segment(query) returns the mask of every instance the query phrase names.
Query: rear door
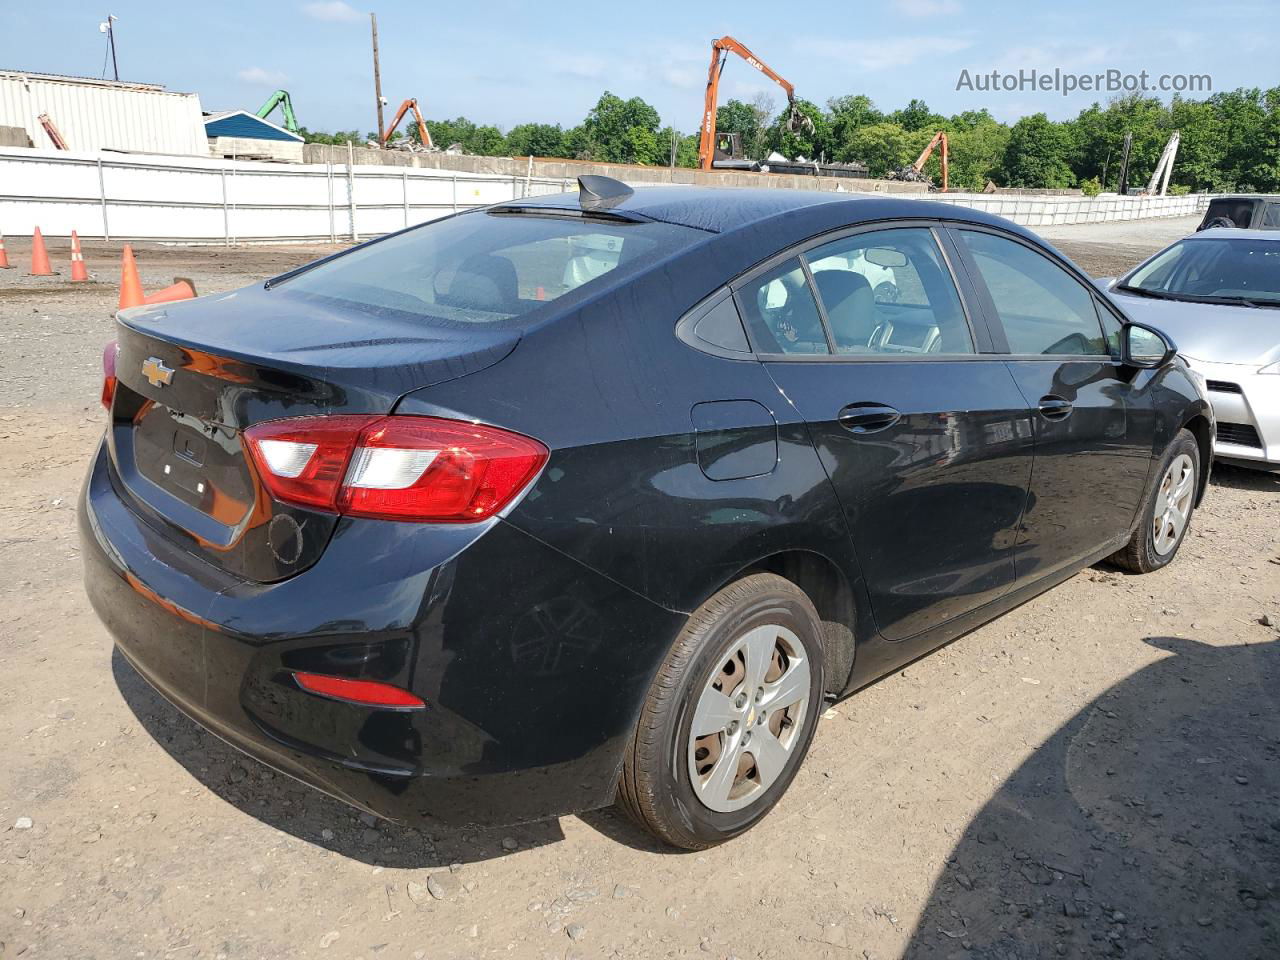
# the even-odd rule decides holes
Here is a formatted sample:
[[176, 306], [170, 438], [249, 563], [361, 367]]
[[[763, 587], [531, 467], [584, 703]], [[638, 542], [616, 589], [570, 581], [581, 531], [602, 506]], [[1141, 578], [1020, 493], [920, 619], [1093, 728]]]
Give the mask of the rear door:
[[971, 326], [936, 226], [921, 223], [888, 229], [862, 229], [813, 244], [768, 266], [736, 285], [735, 294], [757, 350], [776, 383], [808, 422], [812, 439], [840, 500], [881, 634], [903, 640], [1007, 592], [1014, 579], [1013, 550], [1029, 477], [1033, 441], [1025, 403], [1002, 358], [993, 355], [985, 329]]
[[1017, 577], [1021, 581], [1047, 576], [1089, 556], [1127, 532], [1144, 493], [1155, 435], [1151, 397], [1139, 387], [1144, 381], [1119, 362], [1119, 321], [1098, 301], [1086, 280], [1024, 239], [985, 228], [954, 228], [957, 247], [974, 279], [998, 347], [1009, 352], [1008, 366], [1033, 415], [1036, 454], [1028, 502], [1018, 540]]

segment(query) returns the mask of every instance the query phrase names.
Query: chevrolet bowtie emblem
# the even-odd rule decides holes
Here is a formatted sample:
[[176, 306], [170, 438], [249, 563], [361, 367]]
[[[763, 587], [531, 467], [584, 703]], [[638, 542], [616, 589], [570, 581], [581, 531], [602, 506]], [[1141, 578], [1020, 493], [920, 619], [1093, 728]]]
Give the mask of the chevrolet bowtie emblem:
[[141, 371], [152, 386], [161, 387], [171, 383], [173, 377], [174, 369], [167, 366], [159, 358], [150, 357], [142, 365]]

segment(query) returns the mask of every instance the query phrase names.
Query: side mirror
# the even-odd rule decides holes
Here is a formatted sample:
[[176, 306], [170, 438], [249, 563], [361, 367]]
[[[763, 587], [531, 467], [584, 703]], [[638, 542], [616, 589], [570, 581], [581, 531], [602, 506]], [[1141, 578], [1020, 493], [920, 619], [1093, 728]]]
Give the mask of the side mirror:
[[1128, 366], [1144, 369], [1153, 369], [1161, 367], [1172, 361], [1177, 352], [1177, 347], [1167, 335], [1157, 329], [1136, 323], [1131, 322], [1124, 325], [1121, 332], [1123, 362]]

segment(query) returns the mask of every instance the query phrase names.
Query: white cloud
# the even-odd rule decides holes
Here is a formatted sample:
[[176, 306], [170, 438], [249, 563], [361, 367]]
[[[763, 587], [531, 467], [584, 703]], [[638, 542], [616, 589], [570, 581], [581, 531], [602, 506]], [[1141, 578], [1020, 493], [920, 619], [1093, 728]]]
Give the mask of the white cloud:
[[302, 9], [309, 16], [317, 20], [338, 22], [358, 20], [363, 15], [342, 0], [314, 0], [316, 1], [303, 4]]
[[923, 18], [958, 14], [961, 10], [961, 6], [958, 0], [893, 0], [892, 6], [899, 12], [909, 17], [916, 18]]
[[847, 41], [817, 38], [797, 42], [796, 47], [812, 55], [858, 65], [860, 69], [870, 72], [908, 65], [931, 56], [956, 53], [967, 49], [974, 44], [970, 38], [961, 36], [917, 35], [884, 38], [866, 41], [856, 40]]
[[240, 70], [236, 76], [243, 82], [257, 85], [278, 86], [286, 82], [287, 76], [279, 71], [271, 71], [255, 66]]

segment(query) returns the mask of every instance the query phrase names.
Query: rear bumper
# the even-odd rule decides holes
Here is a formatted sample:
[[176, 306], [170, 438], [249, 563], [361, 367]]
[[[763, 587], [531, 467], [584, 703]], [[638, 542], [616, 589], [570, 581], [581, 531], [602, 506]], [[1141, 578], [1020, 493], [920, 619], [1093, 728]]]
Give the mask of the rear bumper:
[[[402, 823], [426, 817], [457, 823], [510, 823], [570, 813], [607, 804], [613, 797], [622, 751], [651, 676], [684, 617], [647, 602], [501, 521], [474, 527], [441, 528], [373, 521], [342, 521], [319, 563], [304, 573], [278, 584], [247, 584], [196, 558], [133, 513], [101, 447], [90, 468], [79, 509], [86, 592], [124, 658], [168, 700], [215, 735], [270, 766], [368, 812]], [[391, 682], [423, 697], [427, 709], [407, 712], [362, 707], [306, 695], [291, 679], [297, 669]]]

